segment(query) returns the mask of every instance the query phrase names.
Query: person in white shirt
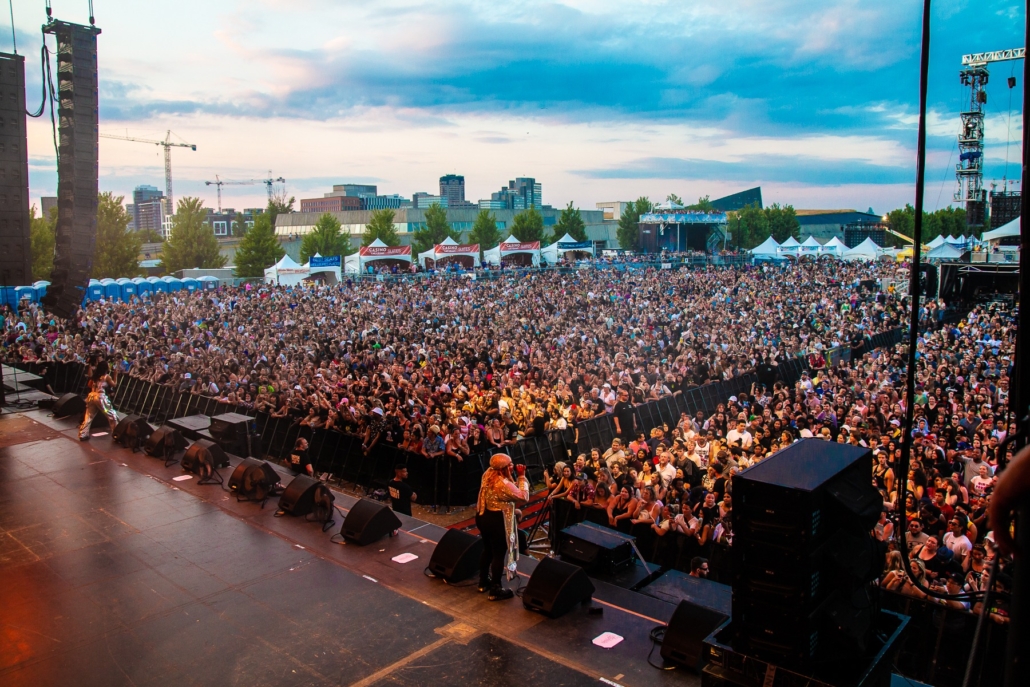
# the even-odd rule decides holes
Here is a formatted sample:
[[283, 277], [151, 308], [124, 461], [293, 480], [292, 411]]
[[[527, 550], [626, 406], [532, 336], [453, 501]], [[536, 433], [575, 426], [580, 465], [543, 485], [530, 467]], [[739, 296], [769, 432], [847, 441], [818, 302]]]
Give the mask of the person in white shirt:
[[752, 434], [746, 430], [746, 423], [742, 420], [738, 420], [735, 428], [729, 430], [726, 436], [727, 442], [730, 446], [739, 441], [741, 448], [747, 450], [751, 447], [753, 440]]
[[668, 488], [676, 474], [676, 468], [670, 463], [670, 453], [664, 452], [659, 455], [659, 464], [656, 471], [661, 478], [663, 488]]
[[961, 565], [970, 552], [972, 545], [965, 533], [966, 529], [965, 516], [957, 513], [949, 522], [949, 532], [945, 533], [943, 537], [943, 542], [946, 547], [951, 550], [954, 556], [954, 560]]

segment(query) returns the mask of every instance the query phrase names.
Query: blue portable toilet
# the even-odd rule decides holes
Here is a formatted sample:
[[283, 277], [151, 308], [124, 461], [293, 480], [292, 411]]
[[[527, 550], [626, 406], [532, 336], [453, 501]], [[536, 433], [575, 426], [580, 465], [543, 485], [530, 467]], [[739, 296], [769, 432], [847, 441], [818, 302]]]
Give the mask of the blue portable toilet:
[[100, 279], [100, 282], [104, 290], [104, 298], [107, 300], [118, 300], [121, 296], [121, 288], [113, 279], [109, 278]]
[[136, 277], [131, 280], [135, 287], [137, 295], [142, 298], [143, 297], [150, 294], [153, 290], [152, 284], [147, 279], [140, 277]]
[[219, 287], [219, 282], [218, 278], [211, 276], [202, 276], [197, 279], [201, 284], [201, 288], [204, 290], [215, 290]]
[[132, 297], [136, 295], [136, 286], [129, 278], [118, 278], [116, 282], [120, 290], [120, 297], [123, 302], [127, 302], [131, 301]]
[[152, 293], [166, 293], [169, 289], [167, 283], [160, 278], [154, 276], [146, 278], [146, 281], [150, 284]]
[[17, 302], [21, 305], [26, 301], [33, 303], [39, 303], [39, 298], [37, 290], [31, 286], [19, 286], [14, 289]]
[[43, 280], [38, 281], [34, 282], [32, 286], [36, 289], [38, 298], [42, 301], [42, 298], [46, 295], [47, 289], [51, 282]]
[[201, 286], [200, 282], [194, 278], [187, 277], [182, 280], [182, 287], [188, 291], [193, 292], [199, 290]]
[[160, 279], [168, 285], [169, 292], [173, 292], [181, 290], [183, 287], [182, 281], [178, 278], [171, 276], [165, 276]]
[[99, 281], [95, 279], [90, 279], [86, 292], [86, 299], [89, 301], [98, 301], [104, 298], [104, 285]]

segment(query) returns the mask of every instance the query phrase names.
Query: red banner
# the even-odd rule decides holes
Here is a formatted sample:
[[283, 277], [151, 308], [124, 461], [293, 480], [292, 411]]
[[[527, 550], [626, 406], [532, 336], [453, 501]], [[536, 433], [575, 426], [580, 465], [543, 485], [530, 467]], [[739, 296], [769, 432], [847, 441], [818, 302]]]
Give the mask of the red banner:
[[503, 243], [499, 244], [501, 253], [507, 253], [533, 251], [536, 251], [540, 249], [540, 241], [524, 243]]
[[359, 253], [361, 257], [386, 257], [406, 255], [411, 256], [411, 246], [379, 247], [366, 246], [361, 248]]
[[452, 244], [436, 244], [434, 247], [434, 252], [438, 254], [455, 254], [459, 255], [464, 254], [478, 254], [480, 246], [479, 244], [451, 245]]

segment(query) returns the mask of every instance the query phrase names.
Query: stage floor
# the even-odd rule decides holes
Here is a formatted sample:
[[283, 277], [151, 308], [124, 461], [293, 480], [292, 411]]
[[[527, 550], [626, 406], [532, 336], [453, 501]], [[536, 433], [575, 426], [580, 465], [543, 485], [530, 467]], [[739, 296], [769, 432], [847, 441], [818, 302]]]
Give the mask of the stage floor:
[[[524, 610], [519, 600], [490, 603], [472, 587], [452, 587], [422, 574], [443, 528], [405, 516], [401, 534], [365, 548], [330, 542], [342, 519], [328, 533], [301, 518], [274, 517], [275, 504], [240, 503], [219, 487], [172, 479], [184, 475], [180, 467], [113, 445], [107, 434], [79, 443], [73, 421], [55, 419], [40, 411], [0, 415], [0, 680], [4, 686], [233, 685], [485, 685], [701, 684], [698, 676], [682, 670], [663, 672], [648, 666], [649, 630], [670, 618], [674, 605], [598, 582], [594, 603], [605, 611], [592, 616], [582, 607], [555, 621]], [[590, 640], [608, 630], [626, 638], [610, 651], [594, 646]], [[536, 561], [519, 561], [523, 587]], [[403, 565], [390, 560], [403, 552], [419, 558]], [[337, 504], [346, 510], [355, 499], [337, 493]]]

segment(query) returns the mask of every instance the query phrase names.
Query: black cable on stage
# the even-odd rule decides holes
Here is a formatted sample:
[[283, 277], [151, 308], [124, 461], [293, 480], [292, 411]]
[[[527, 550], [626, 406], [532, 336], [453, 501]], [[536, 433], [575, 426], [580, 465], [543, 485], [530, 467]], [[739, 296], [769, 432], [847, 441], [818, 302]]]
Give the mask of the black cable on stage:
[[666, 625], [661, 625], [652, 629], [649, 634], [649, 638], [652, 644], [647, 659], [648, 664], [653, 668], [664, 671], [671, 671], [676, 669], [675, 665], [668, 666], [664, 665], [658, 665], [652, 661], [653, 652], [656, 647], [663, 644], [667, 627]]

